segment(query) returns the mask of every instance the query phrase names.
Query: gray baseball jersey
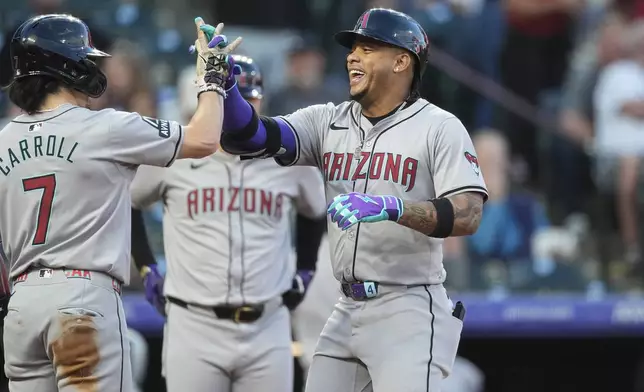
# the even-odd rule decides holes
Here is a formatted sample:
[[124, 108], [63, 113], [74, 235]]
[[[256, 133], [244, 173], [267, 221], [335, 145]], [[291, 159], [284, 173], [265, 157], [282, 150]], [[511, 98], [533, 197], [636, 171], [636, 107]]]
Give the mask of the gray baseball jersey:
[[163, 222], [165, 254], [168, 265], [164, 294], [192, 303], [204, 305], [262, 303], [278, 296], [290, 288], [295, 271], [294, 255], [291, 244], [291, 213], [294, 206], [302, 214], [311, 217], [323, 216], [326, 208], [322, 176], [316, 168], [292, 168], [286, 171], [271, 160], [240, 161], [238, 157], [219, 152], [209, 157], [198, 160], [184, 160], [167, 169], [141, 166], [131, 189], [133, 205], [141, 209], [158, 200], [163, 200], [165, 213]]
[[129, 186], [134, 177], [138, 165], [170, 166], [175, 159], [182, 143], [182, 129], [179, 124], [110, 109], [95, 111], [66, 104], [53, 110], [32, 115], [20, 115], [0, 132], [0, 227], [4, 251], [11, 267], [10, 275], [14, 278], [32, 266], [92, 270], [106, 273], [126, 283], [129, 281], [130, 261], [130, 205]]
[[[296, 156], [291, 162], [277, 161], [284, 166], [294, 164], [317, 166], [324, 173], [327, 202], [340, 193], [359, 192], [377, 195], [394, 195], [404, 200], [421, 201], [472, 191], [487, 194], [484, 182], [470, 137], [462, 124], [456, 117], [423, 99], [419, 99], [408, 107], [403, 107], [374, 126], [362, 115], [360, 105], [354, 102], [345, 102], [337, 106], [332, 104], [309, 106], [283, 118], [295, 132], [298, 143]], [[334, 274], [337, 280], [352, 281], [368, 280], [392, 284], [440, 284], [446, 279], [446, 273], [442, 264], [442, 239], [432, 238], [392, 222], [382, 222], [374, 224], [359, 224], [343, 232], [334, 224], [329, 224], [329, 238]]]

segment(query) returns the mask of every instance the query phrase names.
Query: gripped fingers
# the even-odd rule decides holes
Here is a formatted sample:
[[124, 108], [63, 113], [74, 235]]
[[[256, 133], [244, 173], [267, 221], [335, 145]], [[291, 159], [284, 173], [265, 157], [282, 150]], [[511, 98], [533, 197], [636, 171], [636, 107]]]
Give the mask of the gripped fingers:
[[241, 43], [243, 39], [241, 38], [243, 37], [237, 37], [234, 41], [226, 46], [226, 51], [229, 53], [235, 50]]
[[197, 41], [199, 44], [199, 46], [197, 46], [198, 51], [202, 52], [203, 49], [208, 47], [208, 42], [205, 33], [202, 31], [201, 26], [205, 24], [202, 18], [200, 17], [199, 17], [195, 19], [195, 23], [197, 30]]

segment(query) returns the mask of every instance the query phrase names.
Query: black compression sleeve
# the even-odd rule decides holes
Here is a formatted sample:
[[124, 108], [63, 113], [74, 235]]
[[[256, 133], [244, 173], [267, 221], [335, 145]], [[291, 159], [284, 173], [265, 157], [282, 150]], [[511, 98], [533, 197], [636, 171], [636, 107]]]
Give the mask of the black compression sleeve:
[[131, 215], [131, 253], [136, 265], [139, 270], [144, 266], [148, 265], [157, 264], [152, 250], [150, 246], [147, 234], [142, 212], [141, 210], [132, 208]]
[[326, 217], [321, 219], [310, 219], [298, 213], [296, 224], [296, 240], [295, 245], [297, 257], [297, 270], [309, 270], [314, 271], [316, 268], [318, 253], [322, 238], [326, 229]]

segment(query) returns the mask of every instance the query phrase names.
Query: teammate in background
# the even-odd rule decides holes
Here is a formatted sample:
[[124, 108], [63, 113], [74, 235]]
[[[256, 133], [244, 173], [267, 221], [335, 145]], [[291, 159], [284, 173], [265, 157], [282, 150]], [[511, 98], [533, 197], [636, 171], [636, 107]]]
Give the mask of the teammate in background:
[[[313, 275], [318, 250], [325, 227], [326, 204], [321, 173], [312, 167], [283, 169], [273, 161], [241, 160], [236, 156], [220, 151], [210, 157], [178, 163], [170, 169], [141, 167], [131, 188], [133, 205], [141, 209], [161, 199], [164, 204], [164, 239], [167, 273], [162, 293], [162, 279], [148, 250], [137, 248], [136, 244], [148, 249], [140, 213], [134, 216], [138, 221], [133, 223], [133, 257], [142, 265], [147, 299], [163, 312], [163, 293], [167, 301], [167, 320], [164, 339], [164, 372], [168, 391], [213, 392], [251, 392], [263, 390], [274, 392], [293, 392], [293, 358], [291, 354], [291, 327], [288, 309], [293, 309], [302, 300], [305, 289]], [[262, 81], [259, 69], [253, 60], [244, 56], [233, 56], [240, 70], [237, 90], [259, 113], [262, 100]], [[297, 263], [293, 261], [291, 231], [295, 210], [299, 213], [297, 220]], [[188, 114], [195, 110], [189, 94], [184, 94], [181, 103]]]
[[100, 97], [108, 82], [93, 60], [109, 55], [93, 47], [88, 27], [77, 18], [67, 15], [43, 15], [28, 20], [18, 29], [11, 42], [14, 79], [9, 88], [9, 98], [26, 113], [17, 117], [0, 132], [0, 230], [3, 250], [9, 263], [13, 289], [4, 326], [5, 371], [11, 392], [133, 391], [130, 355], [120, 291], [129, 280], [130, 262], [130, 201], [129, 188], [138, 165], [170, 166], [177, 158], [205, 157], [217, 149], [222, 119], [223, 83], [230, 68], [227, 55], [240, 41], [224, 47], [225, 39], [216, 49], [208, 49], [204, 35], [198, 31], [197, 79], [201, 82], [198, 108], [188, 126], [113, 110], [92, 111], [88, 109], [90, 98]]
[[[420, 25], [406, 14], [386, 9], [370, 9], [361, 16], [353, 30], [337, 33], [336, 40], [351, 51], [346, 58], [352, 100], [336, 106], [332, 104], [310, 106], [283, 117], [270, 118], [259, 115], [243, 100], [230, 78], [227, 84], [228, 95], [225, 100], [222, 148], [239, 155], [257, 157], [273, 157], [282, 165], [305, 165], [318, 167], [325, 175], [329, 219], [329, 238], [335, 278], [340, 281], [343, 294], [322, 333], [309, 371], [306, 392], [337, 392], [362, 391], [370, 387], [377, 392], [402, 391], [440, 391], [442, 379], [450, 373], [460, 339], [464, 309], [459, 301], [454, 308], [443, 286], [446, 275], [442, 262], [442, 243], [444, 237], [469, 235], [477, 231], [487, 193], [470, 137], [461, 122], [455, 116], [418, 97], [417, 87], [425, 68], [428, 52], [428, 39]], [[210, 35], [214, 29], [205, 24], [202, 29]]]

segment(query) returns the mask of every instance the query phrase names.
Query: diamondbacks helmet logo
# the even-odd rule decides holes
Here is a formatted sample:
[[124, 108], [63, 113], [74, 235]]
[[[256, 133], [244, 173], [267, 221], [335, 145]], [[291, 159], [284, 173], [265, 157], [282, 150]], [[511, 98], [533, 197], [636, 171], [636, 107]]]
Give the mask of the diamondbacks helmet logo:
[[474, 171], [477, 176], [480, 175], [480, 167], [479, 162], [477, 157], [469, 152], [466, 151], [464, 154], [465, 157], [472, 167]]

